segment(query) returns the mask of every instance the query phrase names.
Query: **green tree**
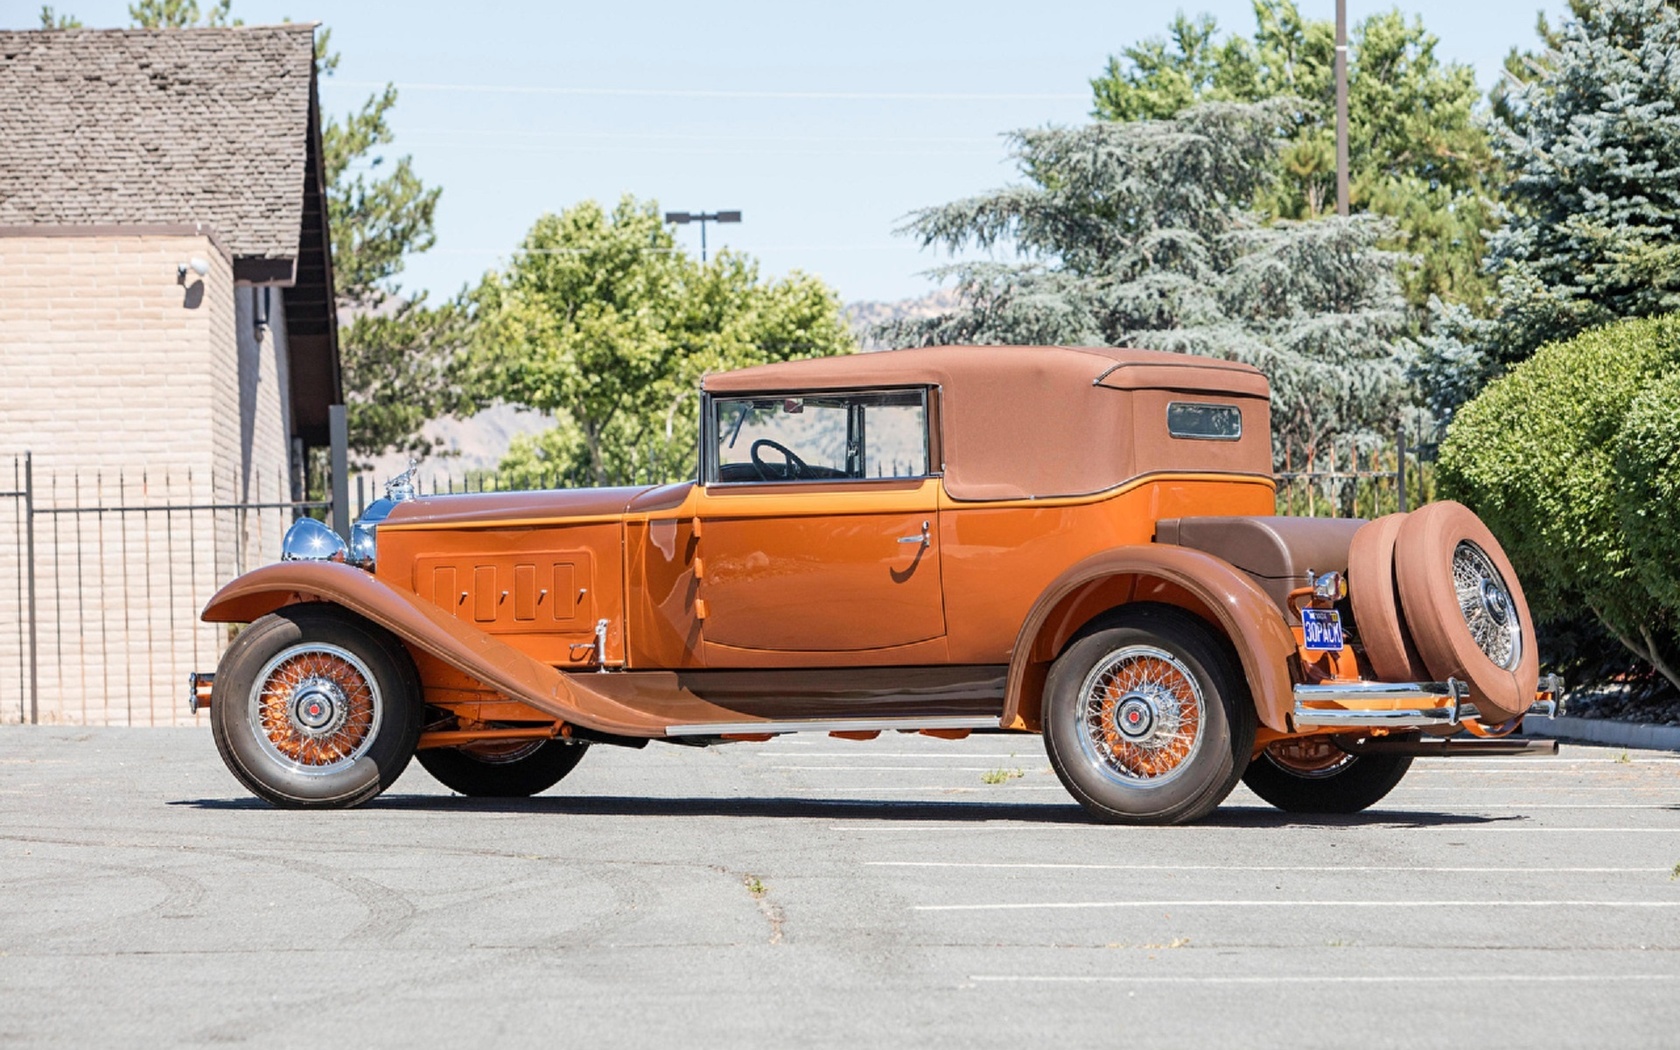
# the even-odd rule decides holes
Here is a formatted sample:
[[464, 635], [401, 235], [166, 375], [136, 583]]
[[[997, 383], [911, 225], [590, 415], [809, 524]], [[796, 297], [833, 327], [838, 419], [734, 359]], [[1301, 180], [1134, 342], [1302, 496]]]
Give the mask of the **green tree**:
[[1532, 354], [1539, 346], [1621, 318], [1653, 316], [1680, 308], [1680, 65], [1672, 57], [1680, 48], [1680, 12], [1662, 0], [1576, 0], [1570, 16], [1555, 27], [1539, 22], [1543, 53], [1513, 54], [1493, 125], [1494, 154], [1509, 173], [1501, 211], [1503, 225], [1489, 239], [1483, 268], [1498, 281], [1487, 319], [1450, 309], [1419, 365], [1420, 384], [1441, 409], [1451, 409], [1491, 378]]
[[480, 325], [467, 364], [473, 390], [486, 400], [498, 399], [556, 415], [557, 428], [515, 443], [502, 467], [519, 481], [600, 485], [632, 478], [664, 481], [692, 474], [697, 439], [694, 388], [703, 372], [777, 360], [847, 353], [854, 347], [834, 294], [818, 280], [798, 273], [779, 280], [762, 280], [751, 258], [727, 251], [702, 265], [678, 248], [660, 219], [657, 204], [624, 197], [610, 213], [592, 200], [537, 220], [507, 271], [489, 274], [475, 296]]
[[43, 5], [40, 11], [40, 28], [44, 30], [57, 30], [83, 28], [83, 23], [73, 15], [59, 15], [51, 5]]
[[1680, 688], [1680, 588], [1674, 558], [1680, 546], [1673, 501], [1680, 478], [1680, 315], [1617, 322], [1547, 346], [1491, 384], [1457, 413], [1441, 450], [1437, 475], [1444, 493], [1473, 507], [1500, 539], [1521, 579], [1537, 621], [1568, 621], [1588, 614], [1598, 619], [1631, 652]]
[[197, 0], [139, 0], [128, 7], [130, 19], [137, 26], [153, 29], [183, 28], [197, 25], [216, 26], [242, 25], [242, 20], [231, 18], [231, 0], [218, 0], [202, 13]]
[[[346, 117], [325, 120], [322, 136], [335, 287], [339, 302], [341, 367], [346, 396], [350, 447], [357, 455], [373, 456], [394, 448], [424, 455], [432, 446], [421, 434], [426, 421], [466, 407], [453, 362], [466, 340], [472, 314], [460, 296], [433, 308], [424, 293], [405, 295], [397, 281], [408, 256], [435, 246], [434, 216], [442, 188], [424, 186], [408, 155], [397, 158], [382, 176], [373, 174], [387, 164], [382, 148], [395, 140], [388, 119], [399, 95], [389, 83]], [[317, 63], [322, 75], [333, 75], [340, 61], [330, 45], [331, 31], [323, 28], [316, 40]]]
[[[1437, 59], [1437, 38], [1393, 9], [1357, 23], [1350, 38], [1349, 101], [1350, 194], [1354, 208], [1388, 216], [1396, 226], [1389, 245], [1413, 256], [1399, 271], [1409, 302], [1419, 308], [1433, 295], [1457, 302], [1480, 303], [1488, 288], [1479, 268], [1484, 227], [1489, 224], [1489, 182], [1494, 169], [1485, 136], [1475, 119], [1480, 96], [1470, 67]], [[1281, 125], [1280, 178], [1257, 191], [1255, 205], [1276, 218], [1314, 219], [1334, 206], [1334, 30], [1331, 22], [1304, 18], [1292, 0], [1254, 0], [1256, 28], [1252, 39], [1220, 35], [1211, 16], [1174, 18], [1167, 38], [1151, 38], [1123, 50], [1092, 83], [1095, 117], [1112, 120], [1167, 119], [1202, 101], [1252, 102], [1288, 96], [1307, 102]]]
[[1265, 191], [1275, 177], [1275, 128], [1294, 117], [1292, 105], [1276, 99], [1256, 104], [1206, 103], [1171, 118], [1016, 132], [1011, 140], [1027, 183], [915, 213], [907, 228], [924, 245], [955, 251], [1011, 244], [1026, 262], [957, 263], [937, 272], [956, 281], [964, 306], [951, 314], [889, 326], [884, 334], [901, 342], [1124, 345], [1196, 353], [1252, 363], [1266, 372], [1273, 386], [1274, 447], [1278, 461], [1304, 462], [1337, 446], [1343, 453], [1390, 430], [1406, 393], [1396, 346], [1406, 327], [1406, 304], [1393, 274], [1400, 258], [1376, 246], [1392, 229], [1376, 215], [1266, 223], [1242, 205]]

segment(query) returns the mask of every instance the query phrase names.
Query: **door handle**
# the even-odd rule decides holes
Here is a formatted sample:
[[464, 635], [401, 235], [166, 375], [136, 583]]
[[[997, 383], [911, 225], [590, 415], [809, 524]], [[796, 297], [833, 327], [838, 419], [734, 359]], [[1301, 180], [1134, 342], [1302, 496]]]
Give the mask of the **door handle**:
[[918, 543], [924, 546], [930, 545], [930, 538], [929, 534], [930, 524], [929, 520], [922, 523], [922, 530], [920, 534], [900, 537], [896, 541], [901, 544], [910, 543]]

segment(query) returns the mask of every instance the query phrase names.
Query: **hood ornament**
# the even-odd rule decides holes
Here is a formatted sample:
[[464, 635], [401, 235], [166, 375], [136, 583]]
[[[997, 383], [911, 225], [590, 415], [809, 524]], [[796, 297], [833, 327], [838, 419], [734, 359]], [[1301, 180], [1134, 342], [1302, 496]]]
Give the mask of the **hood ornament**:
[[419, 465], [416, 459], [410, 458], [406, 469], [388, 480], [385, 485], [384, 498], [395, 503], [415, 498], [415, 476]]

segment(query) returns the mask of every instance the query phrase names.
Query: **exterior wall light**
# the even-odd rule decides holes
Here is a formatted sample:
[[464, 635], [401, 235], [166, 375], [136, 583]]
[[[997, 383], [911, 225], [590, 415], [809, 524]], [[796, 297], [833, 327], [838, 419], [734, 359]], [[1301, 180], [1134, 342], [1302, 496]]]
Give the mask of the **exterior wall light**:
[[209, 261], [202, 257], [194, 256], [187, 262], [178, 264], [178, 283], [184, 284], [189, 270], [202, 278], [208, 274], [210, 267]]

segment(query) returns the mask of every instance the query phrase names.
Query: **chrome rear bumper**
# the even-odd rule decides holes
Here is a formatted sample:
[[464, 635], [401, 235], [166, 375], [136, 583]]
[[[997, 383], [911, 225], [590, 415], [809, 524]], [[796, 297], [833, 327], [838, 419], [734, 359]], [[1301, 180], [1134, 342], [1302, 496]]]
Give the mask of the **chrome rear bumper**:
[[[1470, 699], [1468, 686], [1454, 678], [1442, 683], [1397, 683], [1371, 682], [1294, 686], [1292, 721], [1296, 730], [1360, 727], [1401, 728], [1454, 725], [1469, 719], [1480, 720], [1482, 715]], [[1558, 713], [1563, 681], [1555, 674], [1541, 678], [1540, 697], [1530, 707], [1525, 715], [1552, 718]]]

